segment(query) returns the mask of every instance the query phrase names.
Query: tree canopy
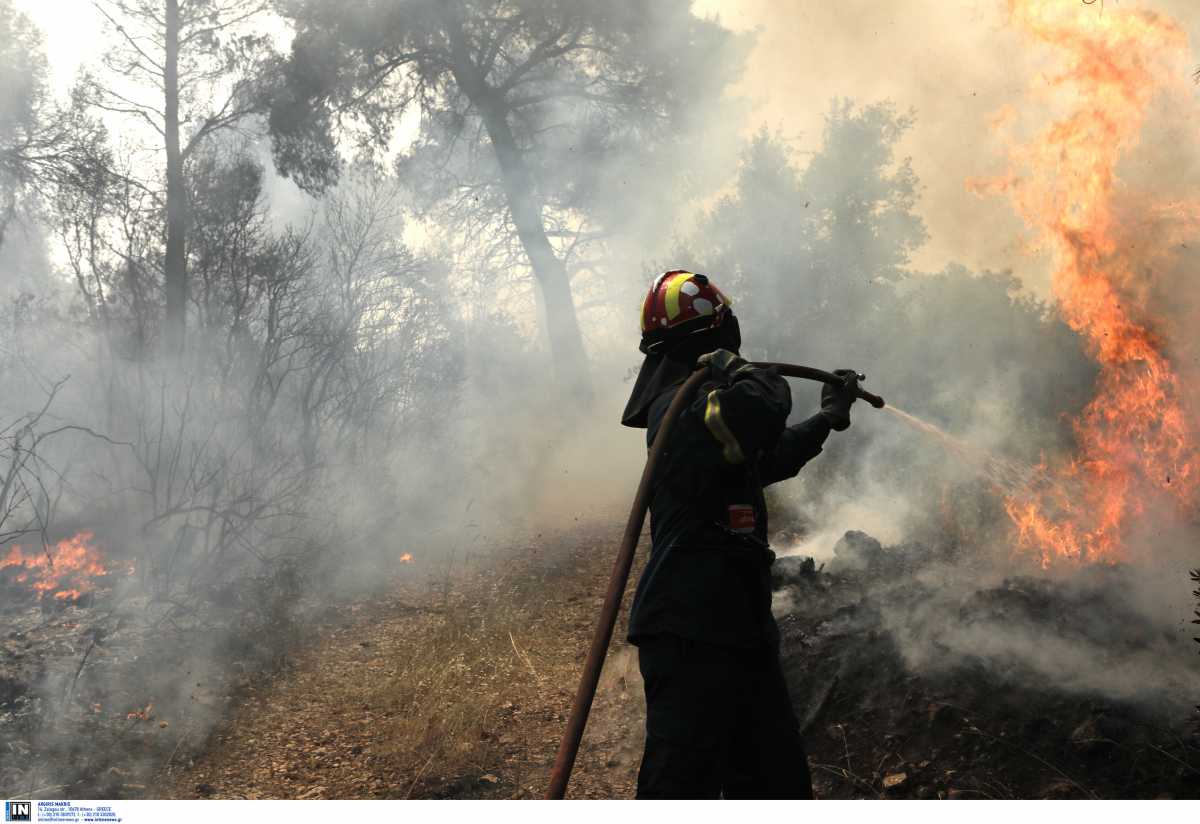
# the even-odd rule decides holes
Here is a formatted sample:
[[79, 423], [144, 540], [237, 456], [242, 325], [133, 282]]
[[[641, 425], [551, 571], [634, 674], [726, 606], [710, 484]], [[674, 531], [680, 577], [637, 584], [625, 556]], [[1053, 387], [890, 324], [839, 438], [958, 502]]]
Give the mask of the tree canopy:
[[679, 150], [703, 125], [724, 89], [741, 71], [742, 42], [716, 23], [694, 17], [686, 0], [593, 2], [582, 0], [417, 0], [372, 4], [349, 11], [317, 0], [290, 0], [281, 7], [297, 28], [290, 58], [282, 67], [270, 117], [276, 164], [304, 187], [318, 192], [337, 178], [343, 144], [374, 152], [388, 148], [405, 116], [418, 118], [418, 134], [404, 149], [398, 169], [427, 209], [441, 208], [486, 256], [501, 265], [530, 265], [539, 285], [552, 351], [563, 375], [586, 371], [570, 281], [577, 264], [585, 268], [587, 244], [635, 225], [670, 171], [684, 175], [702, 165]]

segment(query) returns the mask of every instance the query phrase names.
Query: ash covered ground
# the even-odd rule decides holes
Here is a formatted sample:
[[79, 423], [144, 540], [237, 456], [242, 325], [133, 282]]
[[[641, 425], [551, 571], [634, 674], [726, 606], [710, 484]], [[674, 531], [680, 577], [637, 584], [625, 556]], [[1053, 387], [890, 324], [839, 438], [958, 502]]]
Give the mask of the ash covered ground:
[[302, 618], [320, 627], [323, 618], [311, 599], [296, 599], [298, 580], [286, 569], [271, 577], [252, 576], [228, 586], [210, 602], [155, 596], [136, 587], [124, 568], [89, 579], [90, 589], [80, 594], [49, 590], [39, 596], [21, 577], [20, 565], [0, 569], [0, 694], [0, 786], [6, 795], [39, 798], [122, 798], [147, 796], [154, 775], [207, 746], [209, 731], [247, 687], [263, 676], [286, 673], [288, 654], [304, 636], [296, 622]]
[[1200, 681], [1187, 624], [1156, 620], [1135, 606], [1131, 595], [1145, 585], [1142, 571], [1120, 566], [1091, 568], [1060, 577], [1034, 573], [981, 581], [960, 547], [937, 551], [916, 543], [885, 547], [866, 533], [850, 531], [836, 544], [834, 557], [823, 565], [803, 556], [780, 557], [775, 567], [776, 607], [783, 638], [782, 655], [798, 714], [808, 727], [810, 757], [823, 798], [1196, 798], [1200, 793], [1200, 720], [1192, 706]]

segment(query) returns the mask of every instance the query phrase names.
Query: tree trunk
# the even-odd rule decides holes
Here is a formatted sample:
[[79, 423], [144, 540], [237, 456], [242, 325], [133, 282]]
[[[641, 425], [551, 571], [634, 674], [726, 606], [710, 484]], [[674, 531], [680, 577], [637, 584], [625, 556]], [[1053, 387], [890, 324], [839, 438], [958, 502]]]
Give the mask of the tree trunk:
[[591, 380], [566, 268], [555, 253], [546, 233], [542, 217], [542, 205], [530, 173], [509, 125], [503, 99], [485, 82], [466, 47], [460, 23], [450, 10], [445, 11], [453, 63], [452, 70], [459, 87], [479, 110], [501, 170], [502, 188], [522, 246], [527, 255], [541, 294], [544, 319], [557, 381], [583, 404], [591, 400]]
[[187, 280], [185, 248], [187, 209], [180, 141], [178, 64], [180, 24], [179, 17], [179, 0], [166, 0], [165, 19], [165, 62], [164, 69], [165, 121], [164, 126], [167, 161], [165, 289], [166, 304], [164, 330], [164, 340], [167, 352], [181, 354], [184, 346], [186, 325]]
[[531, 177], [517, 148], [505, 116], [485, 114], [484, 121], [502, 172], [502, 182], [510, 212], [523, 248], [528, 257], [541, 294], [545, 323], [558, 382], [584, 403], [592, 398], [590, 376], [566, 268], [554, 251], [546, 234], [542, 218], [542, 206], [535, 192]]
[[14, 181], [12, 185], [12, 190], [5, 195], [5, 203], [3, 208], [0, 212], [0, 248], [3, 247], [8, 228], [15, 217], [16, 209], [16, 185]]

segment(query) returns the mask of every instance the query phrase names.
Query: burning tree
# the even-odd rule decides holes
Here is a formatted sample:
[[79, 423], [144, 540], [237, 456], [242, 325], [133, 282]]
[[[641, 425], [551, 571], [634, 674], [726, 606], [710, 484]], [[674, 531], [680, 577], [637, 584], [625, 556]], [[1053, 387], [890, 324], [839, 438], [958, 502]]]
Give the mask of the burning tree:
[[[1052, 77], [1051, 88], [1067, 112], [1031, 142], [1010, 141], [1013, 172], [974, 183], [978, 191], [1009, 193], [1016, 209], [1053, 255], [1053, 294], [1063, 318], [1085, 341], [1100, 370], [1093, 399], [1074, 422], [1078, 455], [1045, 467], [1047, 481], [1031, 493], [1011, 497], [1006, 504], [1022, 547], [1037, 554], [1044, 567], [1061, 560], [1112, 562], [1123, 558], [1130, 517], [1163, 509], [1194, 513], [1200, 488], [1200, 463], [1194, 414], [1163, 334], [1167, 325], [1156, 311], [1152, 272], [1169, 268], [1182, 240], [1197, 231], [1200, 207], [1196, 202], [1156, 203], [1151, 196], [1132, 196], [1118, 176], [1117, 163], [1138, 141], [1155, 95], [1171, 89], [1185, 55], [1186, 35], [1175, 21], [1148, 11], [1110, 8], [1102, 15], [1081, 6], [1037, 0], [1013, 2], [1013, 20], [1033, 43], [1050, 47], [1061, 57], [1061, 71]], [[1003, 129], [1013, 127], [1013, 110], [997, 120]]]

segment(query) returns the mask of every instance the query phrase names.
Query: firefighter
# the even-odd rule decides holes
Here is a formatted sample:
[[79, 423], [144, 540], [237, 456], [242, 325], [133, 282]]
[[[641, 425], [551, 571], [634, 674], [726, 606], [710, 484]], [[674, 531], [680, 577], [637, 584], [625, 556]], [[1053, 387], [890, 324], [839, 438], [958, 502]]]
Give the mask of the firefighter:
[[773, 370], [753, 367], [740, 357], [740, 329], [729, 300], [705, 275], [675, 269], [656, 278], [643, 305], [641, 351], [646, 354], [621, 423], [646, 430], [650, 445], [676, 390], [699, 365], [709, 369], [710, 377], [679, 417], [660, 462], [650, 502], [652, 549], [632, 602], [628, 640], [638, 647], [647, 705], [646, 742], [638, 779], [638, 798], [812, 799], [812, 785], [804, 745], [780, 664], [778, 630], [771, 611], [770, 566], [775, 558], [768, 545], [764, 486], [792, 477], [821, 450], [830, 430], [846, 430], [857, 389], [855, 371], [838, 370], [846, 385], [822, 388], [820, 412], [797, 424], [786, 425], [792, 408], [789, 384]]

